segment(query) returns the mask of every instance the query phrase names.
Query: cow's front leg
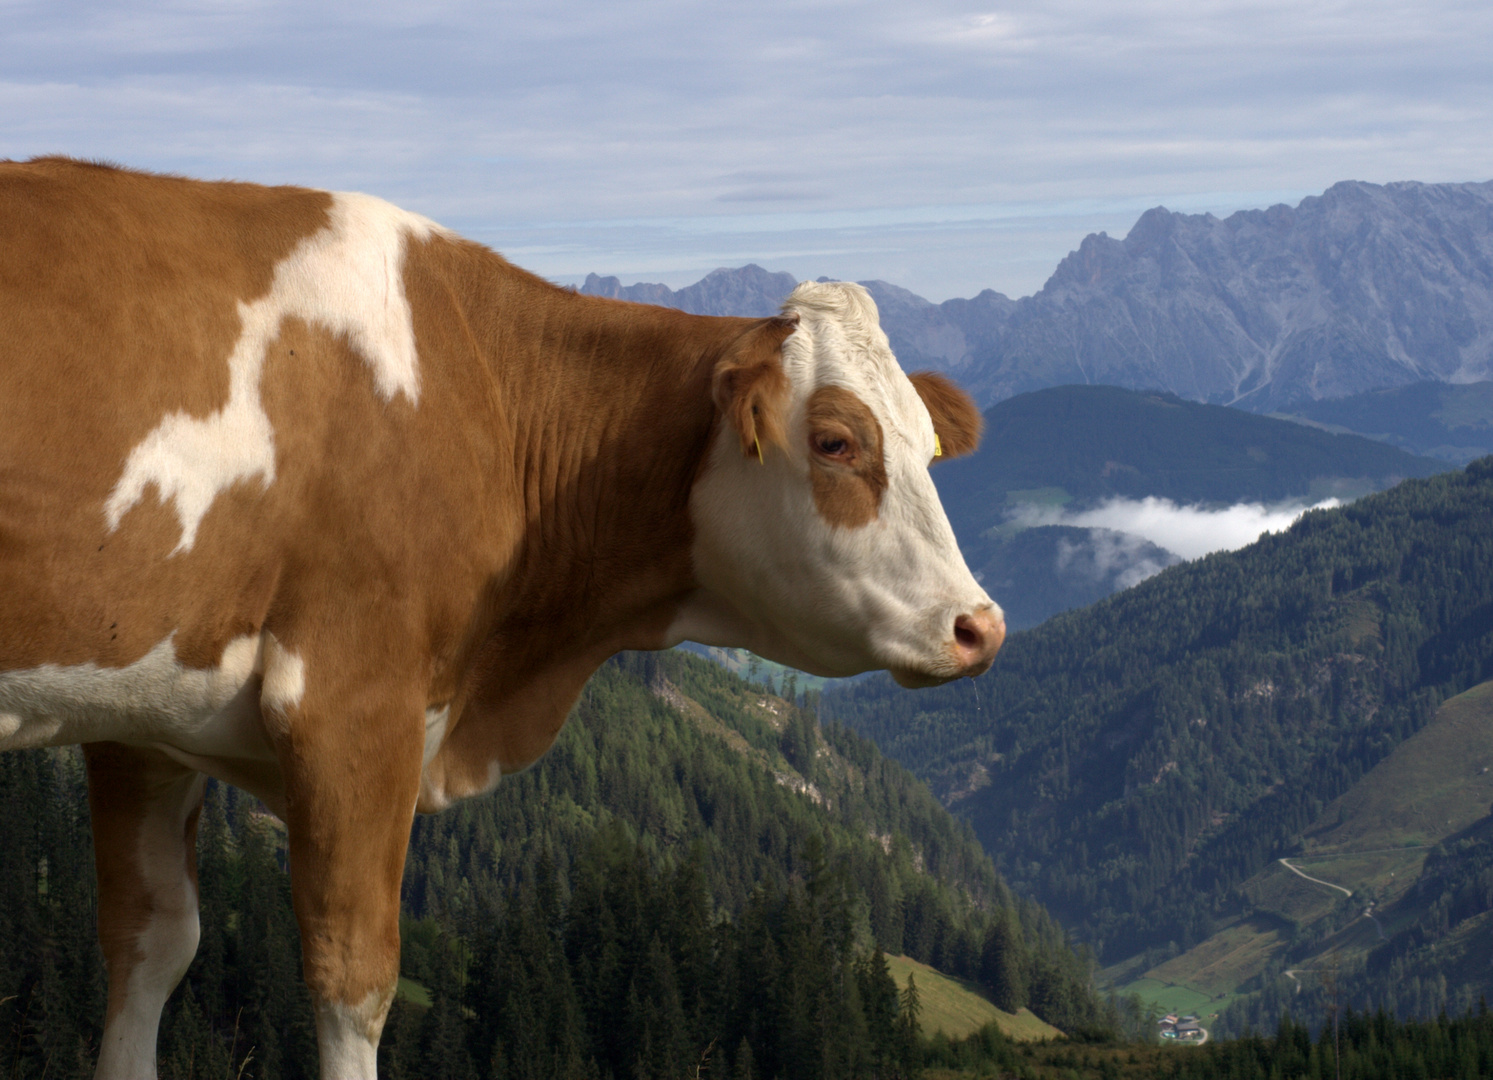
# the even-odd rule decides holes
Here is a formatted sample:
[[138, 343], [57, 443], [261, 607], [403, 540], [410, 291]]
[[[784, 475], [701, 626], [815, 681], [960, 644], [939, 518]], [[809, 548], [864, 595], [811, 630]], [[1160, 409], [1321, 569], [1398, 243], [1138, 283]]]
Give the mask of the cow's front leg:
[[205, 778], [156, 750], [111, 743], [85, 745], [98, 891], [98, 934], [108, 974], [108, 1007], [104, 1033], [95, 1075], [101, 1080], [155, 1080], [157, 1035], [163, 1005], [193, 960], [199, 939], [195, 840]]
[[304, 975], [314, 1003], [323, 1080], [371, 1080], [376, 1074], [376, 1048], [397, 984], [400, 949], [398, 922], [402, 873], [420, 783], [424, 717], [416, 700], [398, 708], [398, 695], [363, 686], [353, 693], [318, 695], [280, 710], [278, 750], [286, 785], [286, 807], [292, 896], [301, 935]]

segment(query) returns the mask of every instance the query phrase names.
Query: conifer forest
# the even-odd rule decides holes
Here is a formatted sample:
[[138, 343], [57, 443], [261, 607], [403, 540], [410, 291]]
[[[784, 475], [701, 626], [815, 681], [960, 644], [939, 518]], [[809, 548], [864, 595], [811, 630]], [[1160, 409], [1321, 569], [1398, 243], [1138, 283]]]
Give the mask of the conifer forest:
[[[1411, 892], [1416, 917], [1333, 981], [1296, 988], [1279, 978], [1236, 1000], [1201, 1046], [1161, 1045], [1155, 1008], [1100, 988], [1099, 965], [1130, 953], [1173, 955], [1237, 916], [1240, 882], [1287, 854], [1305, 823], [1423, 727], [1443, 701], [1493, 677], [1493, 458], [1301, 520], [1243, 551], [1177, 566], [1138, 587], [1014, 637], [986, 680], [905, 696], [872, 678], [820, 694], [788, 675], [750, 681], [686, 652], [619, 655], [593, 677], [551, 753], [489, 794], [414, 823], [404, 881], [400, 989], [382, 1039], [380, 1073], [389, 1078], [759, 1078], [763, 1080], [912, 1077], [1465, 1078], [1493, 1076], [1493, 1023], [1472, 954], [1437, 989], [1435, 962], [1453, 936], [1475, 943], [1493, 915], [1493, 834], [1487, 819], [1430, 848]], [[312, 1078], [318, 1066], [310, 1004], [303, 987], [281, 824], [253, 799], [210, 783], [198, 831], [201, 945], [161, 1024], [160, 1067], [163, 1078]], [[0, 1078], [91, 1077], [105, 1006], [82, 754], [68, 747], [0, 754]], [[927, 1027], [918, 982], [894, 980], [888, 961], [903, 957], [934, 968], [1012, 1016], [1025, 1009], [1063, 1034], [1049, 1041], [1019, 1041], [995, 1023], [956, 1038]]]

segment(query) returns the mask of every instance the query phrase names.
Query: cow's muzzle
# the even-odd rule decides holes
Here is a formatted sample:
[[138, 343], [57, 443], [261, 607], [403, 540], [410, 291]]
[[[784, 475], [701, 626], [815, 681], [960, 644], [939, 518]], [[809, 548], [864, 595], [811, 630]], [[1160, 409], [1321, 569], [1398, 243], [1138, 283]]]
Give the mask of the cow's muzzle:
[[924, 670], [892, 667], [891, 674], [900, 685], [907, 688], [923, 688], [942, 684], [957, 678], [978, 676], [989, 669], [1006, 636], [1004, 617], [999, 608], [992, 606], [974, 612], [958, 615], [954, 621], [951, 640], [946, 644], [937, 663]]

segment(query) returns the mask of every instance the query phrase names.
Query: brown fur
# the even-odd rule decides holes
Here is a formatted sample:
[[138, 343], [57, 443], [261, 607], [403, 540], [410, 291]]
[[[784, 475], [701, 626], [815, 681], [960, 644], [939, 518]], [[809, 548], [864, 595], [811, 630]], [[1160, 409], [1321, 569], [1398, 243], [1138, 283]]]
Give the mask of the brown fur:
[[[548, 748], [587, 677], [618, 649], [657, 647], [692, 581], [688, 496], [717, 418], [714, 389], [740, 434], [780, 443], [786, 382], [777, 353], [791, 320], [715, 319], [576, 295], [517, 269], [484, 247], [440, 236], [409, 246], [403, 275], [420, 356], [421, 402], [381, 399], [350, 343], [320, 326], [287, 319], [263, 366], [259, 391], [275, 434], [276, 478], [267, 488], [255, 479], [218, 494], [190, 550], [173, 556], [180, 521], [152, 488], [110, 535], [101, 509], [131, 450], [171, 411], [206, 416], [228, 400], [227, 358], [240, 331], [238, 305], [267, 292], [277, 262], [327, 221], [328, 195], [298, 189], [198, 183], [60, 161], [0, 165], [0, 302], [5, 331], [0, 366], [0, 669], [89, 662], [125, 667], [172, 633], [182, 663], [212, 668], [232, 638], [268, 632], [305, 662], [307, 691], [296, 707], [266, 719], [283, 793], [307, 979], [317, 999], [355, 1004], [390, 987], [397, 972], [399, 879], [418, 790], [425, 709], [450, 706], [450, 732], [428, 775], [448, 799], [486, 787], [490, 768], [522, 769]], [[103, 860], [100, 885], [112, 897], [130, 894], [129, 882]], [[250, 774], [231, 762], [203, 765], [242, 783]], [[108, 936], [131, 941], [127, 912]]]
[[[689, 495], [719, 422], [731, 423], [745, 453], [785, 443], [786, 381], [779, 350], [797, 320], [709, 318], [575, 294], [518, 269], [482, 246], [440, 235], [407, 246], [403, 277], [419, 353], [421, 400], [377, 395], [367, 365], [345, 337], [293, 318], [282, 323], [261, 370], [260, 396], [275, 436], [275, 481], [249, 480], [217, 494], [189, 551], [171, 554], [182, 532], [176, 512], [152, 487], [110, 534], [102, 508], [131, 451], [171, 412], [206, 417], [229, 399], [227, 358], [241, 332], [239, 306], [267, 293], [278, 262], [329, 221], [330, 196], [309, 190], [180, 180], [58, 160], [0, 164], [0, 671], [48, 664], [128, 666], [172, 634], [179, 661], [194, 668], [215, 668], [232, 639], [267, 634], [305, 664], [305, 694], [285, 710], [265, 710], [264, 731], [278, 765], [202, 760], [201, 768], [283, 804], [307, 980], [317, 1001], [356, 1005], [390, 992], [397, 974], [399, 886], [409, 829], [420, 793], [425, 710], [449, 707], [448, 738], [425, 772], [428, 809], [488, 786], [492, 769], [523, 769], [549, 747], [588, 676], [615, 651], [658, 647], [693, 581]], [[142, 918], [126, 840], [146, 811], [124, 764], [145, 753], [151, 770], [181, 769], [154, 751], [89, 747], [90, 781], [99, 848], [100, 926], [114, 994], [123, 992]], [[814, 498], [828, 520], [851, 529], [874, 519], [886, 484], [880, 426], [863, 402], [844, 391], [819, 390], [810, 403], [811, 424], [855, 439], [852, 459], [815, 455]], [[973, 447], [968, 405], [919, 384], [950, 454]]]
[[[812, 392], [806, 408], [812, 489], [818, 513], [832, 526], [856, 529], [876, 519], [888, 483], [883, 452], [883, 430], [876, 416], [858, 396], [841, 386], [824, 386]], [[844, 448], [834, 453], [826, 452], [826, 445]]]
[[763, 445], [787, 448], [783, 414], [791, 386], [781, 364], [781, 343], [796, 329], [799, 319], [794, 315], [774, 317], [738, 342], [727, 359], [717, 365], [712, 382], [712, 394], [717, 408], [738, 433], [743, 453], [748, 455], [761, 454]]
[[931, 371], [912, 373], [909, 378], [928, 410], [941, 444], [942, 457], [935, 457], [934, 462], [960, 456], [973, 452], [978, 446], [983, 428], [983, 418], [969, 395], [942, 375]]

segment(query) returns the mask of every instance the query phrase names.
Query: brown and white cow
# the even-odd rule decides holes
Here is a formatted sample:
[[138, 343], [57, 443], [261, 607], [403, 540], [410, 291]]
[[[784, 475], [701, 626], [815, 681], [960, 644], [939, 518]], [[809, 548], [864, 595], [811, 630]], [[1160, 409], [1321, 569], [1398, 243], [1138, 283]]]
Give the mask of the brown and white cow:
[[197, 948], [194, 830], [206, 775], [259, 796], [288, 826], [291, 877], [325, 1078], [368, 1077], [397, 976], [399, 887], [412, 815], [486, 790], [548, 749], [587, 677], [617, 650], [666, 648], [684, 639], [736, 646], [827, 676], [887, 667], [907, 686], [983, 673], [1004, 638], [1002, 613], [966, 570], [926, 469], [937, 453], [965, 454], [978, 440], [979, 417], [966, 397], [937, 375], [905, 376], [895, 363], [869, 296], [856, 285], [803, 283], [774, 319], [710, 318], [579, 295], [553, 286], [427, 221], [369, 196], [169, 178], [58, 159], [0, 164], [0, 748], [85, 745], [110, 996], [98, 1076], [152, 1077], [159, 1012]]

